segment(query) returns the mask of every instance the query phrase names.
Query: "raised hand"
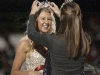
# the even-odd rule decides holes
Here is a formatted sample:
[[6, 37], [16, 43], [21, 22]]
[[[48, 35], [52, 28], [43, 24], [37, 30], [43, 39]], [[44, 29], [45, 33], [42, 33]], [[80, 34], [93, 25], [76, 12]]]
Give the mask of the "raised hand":
[[57, 5], [53, 2], [51, 2], [49, 6], [50, 6], [50, 10], [51, 8], [57, 16], [58, 15], [59, 18], [60, 16], [60, 10]]
[[37, 0], [35, 0], [32, 5], [30, 14], [35, 14], [40, 8], [42, 4]]

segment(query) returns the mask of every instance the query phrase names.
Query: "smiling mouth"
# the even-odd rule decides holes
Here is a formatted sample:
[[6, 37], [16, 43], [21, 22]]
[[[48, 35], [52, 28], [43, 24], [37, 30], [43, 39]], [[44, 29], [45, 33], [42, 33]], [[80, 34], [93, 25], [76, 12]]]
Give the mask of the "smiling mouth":
[[50, 26], [48, 25], [43, 25], [44, 28], [48, 28]]

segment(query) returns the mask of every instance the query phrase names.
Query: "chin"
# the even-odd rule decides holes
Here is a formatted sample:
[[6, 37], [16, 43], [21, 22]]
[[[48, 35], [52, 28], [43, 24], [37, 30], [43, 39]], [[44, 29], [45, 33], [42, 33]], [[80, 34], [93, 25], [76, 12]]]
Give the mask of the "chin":
[[44, 30], [43, 33], [48, 33], [48, 30]]

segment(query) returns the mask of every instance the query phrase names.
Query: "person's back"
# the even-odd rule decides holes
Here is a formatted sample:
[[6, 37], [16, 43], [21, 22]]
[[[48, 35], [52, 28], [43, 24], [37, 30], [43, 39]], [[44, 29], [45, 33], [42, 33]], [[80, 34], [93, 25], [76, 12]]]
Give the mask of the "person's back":
[[86, 56], [81, 54], [81, 52], [79, 52], [79, 55], [75, 58], [67, 57], [66, 41], [66, 40], [63, 39], [65, 38], [60, 38], [56, 37], [56, 35], [51, 36], [56, 38], [54, 39], [52, 39], [52, 50], [50, 50], [50, 54], [51, 60], [52, 71], [51, 75], [82, 75], [82, 74], [84, 71], [84, 64], [86, 57]]

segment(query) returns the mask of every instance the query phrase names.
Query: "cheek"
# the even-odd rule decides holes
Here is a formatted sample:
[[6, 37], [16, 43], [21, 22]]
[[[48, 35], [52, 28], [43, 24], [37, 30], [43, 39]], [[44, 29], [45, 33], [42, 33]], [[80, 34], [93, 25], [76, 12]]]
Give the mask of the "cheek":
[[42, 25], [40, 24], [38, 24], [38, 26], [39, 32], [42, 28]]
[[52, 26], [52, 22], [49, 22], [50, 28]]
[[40, 21], [37, 22], [38, 28], [41, 28], [42, 26], [42, 22]]

